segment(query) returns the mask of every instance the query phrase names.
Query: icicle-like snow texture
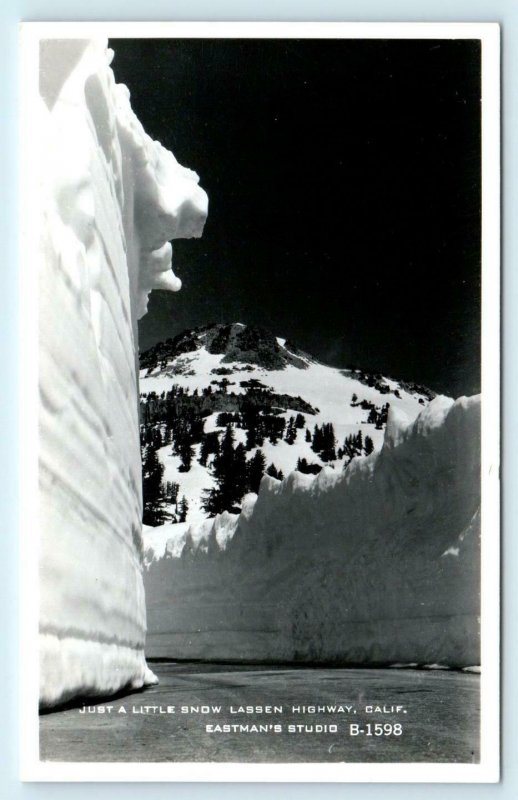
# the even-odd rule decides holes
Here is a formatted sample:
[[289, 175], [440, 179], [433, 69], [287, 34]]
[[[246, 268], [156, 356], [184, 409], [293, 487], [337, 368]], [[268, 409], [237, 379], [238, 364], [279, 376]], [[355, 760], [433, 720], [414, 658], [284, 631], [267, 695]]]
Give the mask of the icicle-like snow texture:
[[171, 238], [200, 236], [207, 211], [207, 195], [198, 185], [198, 176], [178, 164], [173, 155], [147, 135], [131, 110], [127, 88], [116, 84], [109, 64], [113, 55], [104, 41], [45, 40], [40, 50], [40, 107], [35, 129], [41, 138], [42, 239], [40, 273], [40, 376], [41, 640], [40, 665], [42, 706], [54, 705], [75, 695], [102, 694], [155, 681], [144, 659], [146, 619], [142, 574], [141, 473], [138, 432], [137, 353], [137, 319], [146, 312], [148, 293], [154, 288], [177, 290], [181, 284], [171, 271]]
[[438, 396], [411, 423], [390, 412], [382, 450], [353, 460], [344, 472], [325, 467], [317, 477], [294, 472], [282, 481], [264, 476], [258, 496], [247, 496], [240, 516], [228, 514], [170, 536], [179, 525], [148, 529], [145, 533], [149, 566], [145, 579], [149, 626], [147, 649], [149, 655], [194, 658], [317, 662], [321, 661], [350, 664], [437, 663], [458, 667], [479, 663], [480, 506], [480, 397], [452, 399]]

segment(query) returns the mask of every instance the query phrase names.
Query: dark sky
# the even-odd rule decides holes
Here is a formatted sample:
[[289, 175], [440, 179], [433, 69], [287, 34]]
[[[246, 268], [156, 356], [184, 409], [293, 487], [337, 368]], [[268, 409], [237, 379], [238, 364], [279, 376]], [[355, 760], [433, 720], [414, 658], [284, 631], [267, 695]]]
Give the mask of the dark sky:
[[197, 171], [209, 196], [209, 216], [202, 239], [174, 242], [174, 269], [184, 282], [180, 293], [152, 292], [148, 314], [140, 324], [141, 350], [186, 328], [214, 321], [262, 324], [333, 366], [356, 365], [396, 377], [418, 381], [454, 396], [480, 391], [480, 47], [478, 41], [158, 40], [113, 40], [115, 77], [130, 88], [133, 108], [149, 134], [173, 151], [179, 162]]

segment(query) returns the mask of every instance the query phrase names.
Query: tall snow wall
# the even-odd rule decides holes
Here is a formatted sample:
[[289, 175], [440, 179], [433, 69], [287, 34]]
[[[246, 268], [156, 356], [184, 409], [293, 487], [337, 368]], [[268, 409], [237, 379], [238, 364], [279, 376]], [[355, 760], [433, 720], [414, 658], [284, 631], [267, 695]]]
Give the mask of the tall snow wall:
[[41, 704], [48, 707], [76, 695], [105, 694], [155, 681], [144, 658], [146, 615], [142, 575], [141, 492], [137, 374], [137, 320], [146, 312], [148, 292], [154, 288], [177, 290], [181, 286], [171, 269], [172, 248], [168, 240], [201, 235], [207, 211], [207, 196], [198, 185], [198, 175], [178, 165], [173, 155], [148, 136], [131, 110], [127, 87], [116, 84], [109, 65], [112, 55], [105, 41], [47, 40], [40, 45], [40, 106], [34, 122], [36, 134], [41, 137], [41, 258], [39, 278], [40, 392], [40, 503], [41, 525], [40, 568], [40, 648]]
[[[186, 533], [183, 548], [171, 538], [161, 558], [155, 558], [151, 547], [146, 555], [151, 561], [145, 579], [149, 624], [147, 653], [153, 656], [206, 659], [320, 662], [348, 664], [435, 663], [459, 667], [479, 664], [480, 510], [480, 397], [452, 400], [438, 396], [411, 425], [390, 415], [381, 452], [354, 459], [344, 473], [325, 468], [316, 478], [295, 472], [281, 482], [264, 476], [258, 497], [248, 496], [240, 516], [225, 514]], [[150, 529], [157, 542], [157, 529]]]

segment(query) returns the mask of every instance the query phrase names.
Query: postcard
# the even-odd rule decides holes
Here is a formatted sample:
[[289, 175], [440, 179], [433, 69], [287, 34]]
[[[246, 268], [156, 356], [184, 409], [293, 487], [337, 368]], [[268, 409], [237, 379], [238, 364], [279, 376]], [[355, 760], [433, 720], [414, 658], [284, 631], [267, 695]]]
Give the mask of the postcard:
[[22, 24], [22, 193], [23, 497], [21, 547], [23, 703], [22, 779], [29, 781], [134, 781], [497, 782], [499, 773], [499, 29], [496, 24], [202, 23], [85, 23]]

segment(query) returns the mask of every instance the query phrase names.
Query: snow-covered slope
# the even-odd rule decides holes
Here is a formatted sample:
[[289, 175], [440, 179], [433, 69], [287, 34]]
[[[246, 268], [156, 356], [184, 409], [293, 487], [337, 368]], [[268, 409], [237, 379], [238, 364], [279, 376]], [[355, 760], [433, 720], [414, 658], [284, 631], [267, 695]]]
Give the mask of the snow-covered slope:
[[137, 353], [137, 320], [146, 310], [148, 292], [153, 288], [179, 289], [179, 282], [171, 272], [171, 238], [200, 236], [208, 202], [195, 174], [179, 165], [172, 154], [148, 137], [131, 110], [127, 88], [115, 84], [105, 40], [44, 40], [40, 52], [40, 105], [33, 129], [40, 138], [41, 254], [39, 267], [40, 325], [40, 447], [41, 571], [40, 668], [42, 705], [51, 705], [78, 694], [101, 694], [154, 680], [143, 659], [146, 617], [142, 578], [141, 471], [138, 430]]
[[258, 494], [246, 497], [241, 515], [226, 514], [192, 527], [164, 526], [145, 533], [151, 563], [145, 577], [149, 624], [147, 644], [148, 655], [189, 658], [356, 663], [365, 664], [406, 662], [463, 666], [479, 664], [480, 397], [454, 400], [438, 396], [410, 423], [391, 409], [381, 451], [355, 458], [344, 472], [325, 467], [316, 477], [293, 472], [282, 481], [264, 476]]
[[[213, 393], [201, 403], [193, 400], [192, 405], [203, 415], [204, 433], [217, 431], [221, 439], [226, 425], [217, 423], [219, 412], [242, 411], [244, 396], [252, 397], [254, 382], [271, 393], [271, 398], [254, 397], [254, 401], [266, 414], [269, 404], [287, 426], [279, 439], [265, 437], [259, 444], [247, 448], [249, 461], [259, 448], [264, 455], [266, 466], [272, 464], [285, 475], [296, 469], [298, 460], [303, 459], [318, 468], [326, 464], [339, 472], [348, 458], [341, 450], [346, 437], [362, 435], [363, 444], [369, 436], [376, 451], [382, 446], [387, 404], [403, 419], [412, 422], [434, 395], [427, 388], [376, 375], [369, 375], [359, 370], [342, 370], [325, 365], [269, 331], [240, 323], [209, 325], [182, 334], [155, 346], [140, 356], [141, 422], [144, 428], [159, 426], [167, 416], [166, 411], [149, 413], [175, 386], [189, 396], [202, 396], [208, 389]], [[187, 472], [180, 471], [181, 459], [172, 446], [174, 441], [157, 447], [158, 457], [164, 466], [163, 482], [178, 482], [178, 498], [185, 496], [188, 502], [187, 522], [193, 522], [208, 517], [202, 508], [203, 492], [214, 488], [213, 461], [210, 457], [205, 465], [200, 463], [200, 442], [195, 442], [191, 466]], [[323, 424], [332, 424], [336, 441], [335, 458], [324, 460], [306, 437]], [[285, 435], [289, 419], [302, 414], [295, 441], [288, 443]], [[247, 442], [246, 424], [233, 424], [235, 445]]]

